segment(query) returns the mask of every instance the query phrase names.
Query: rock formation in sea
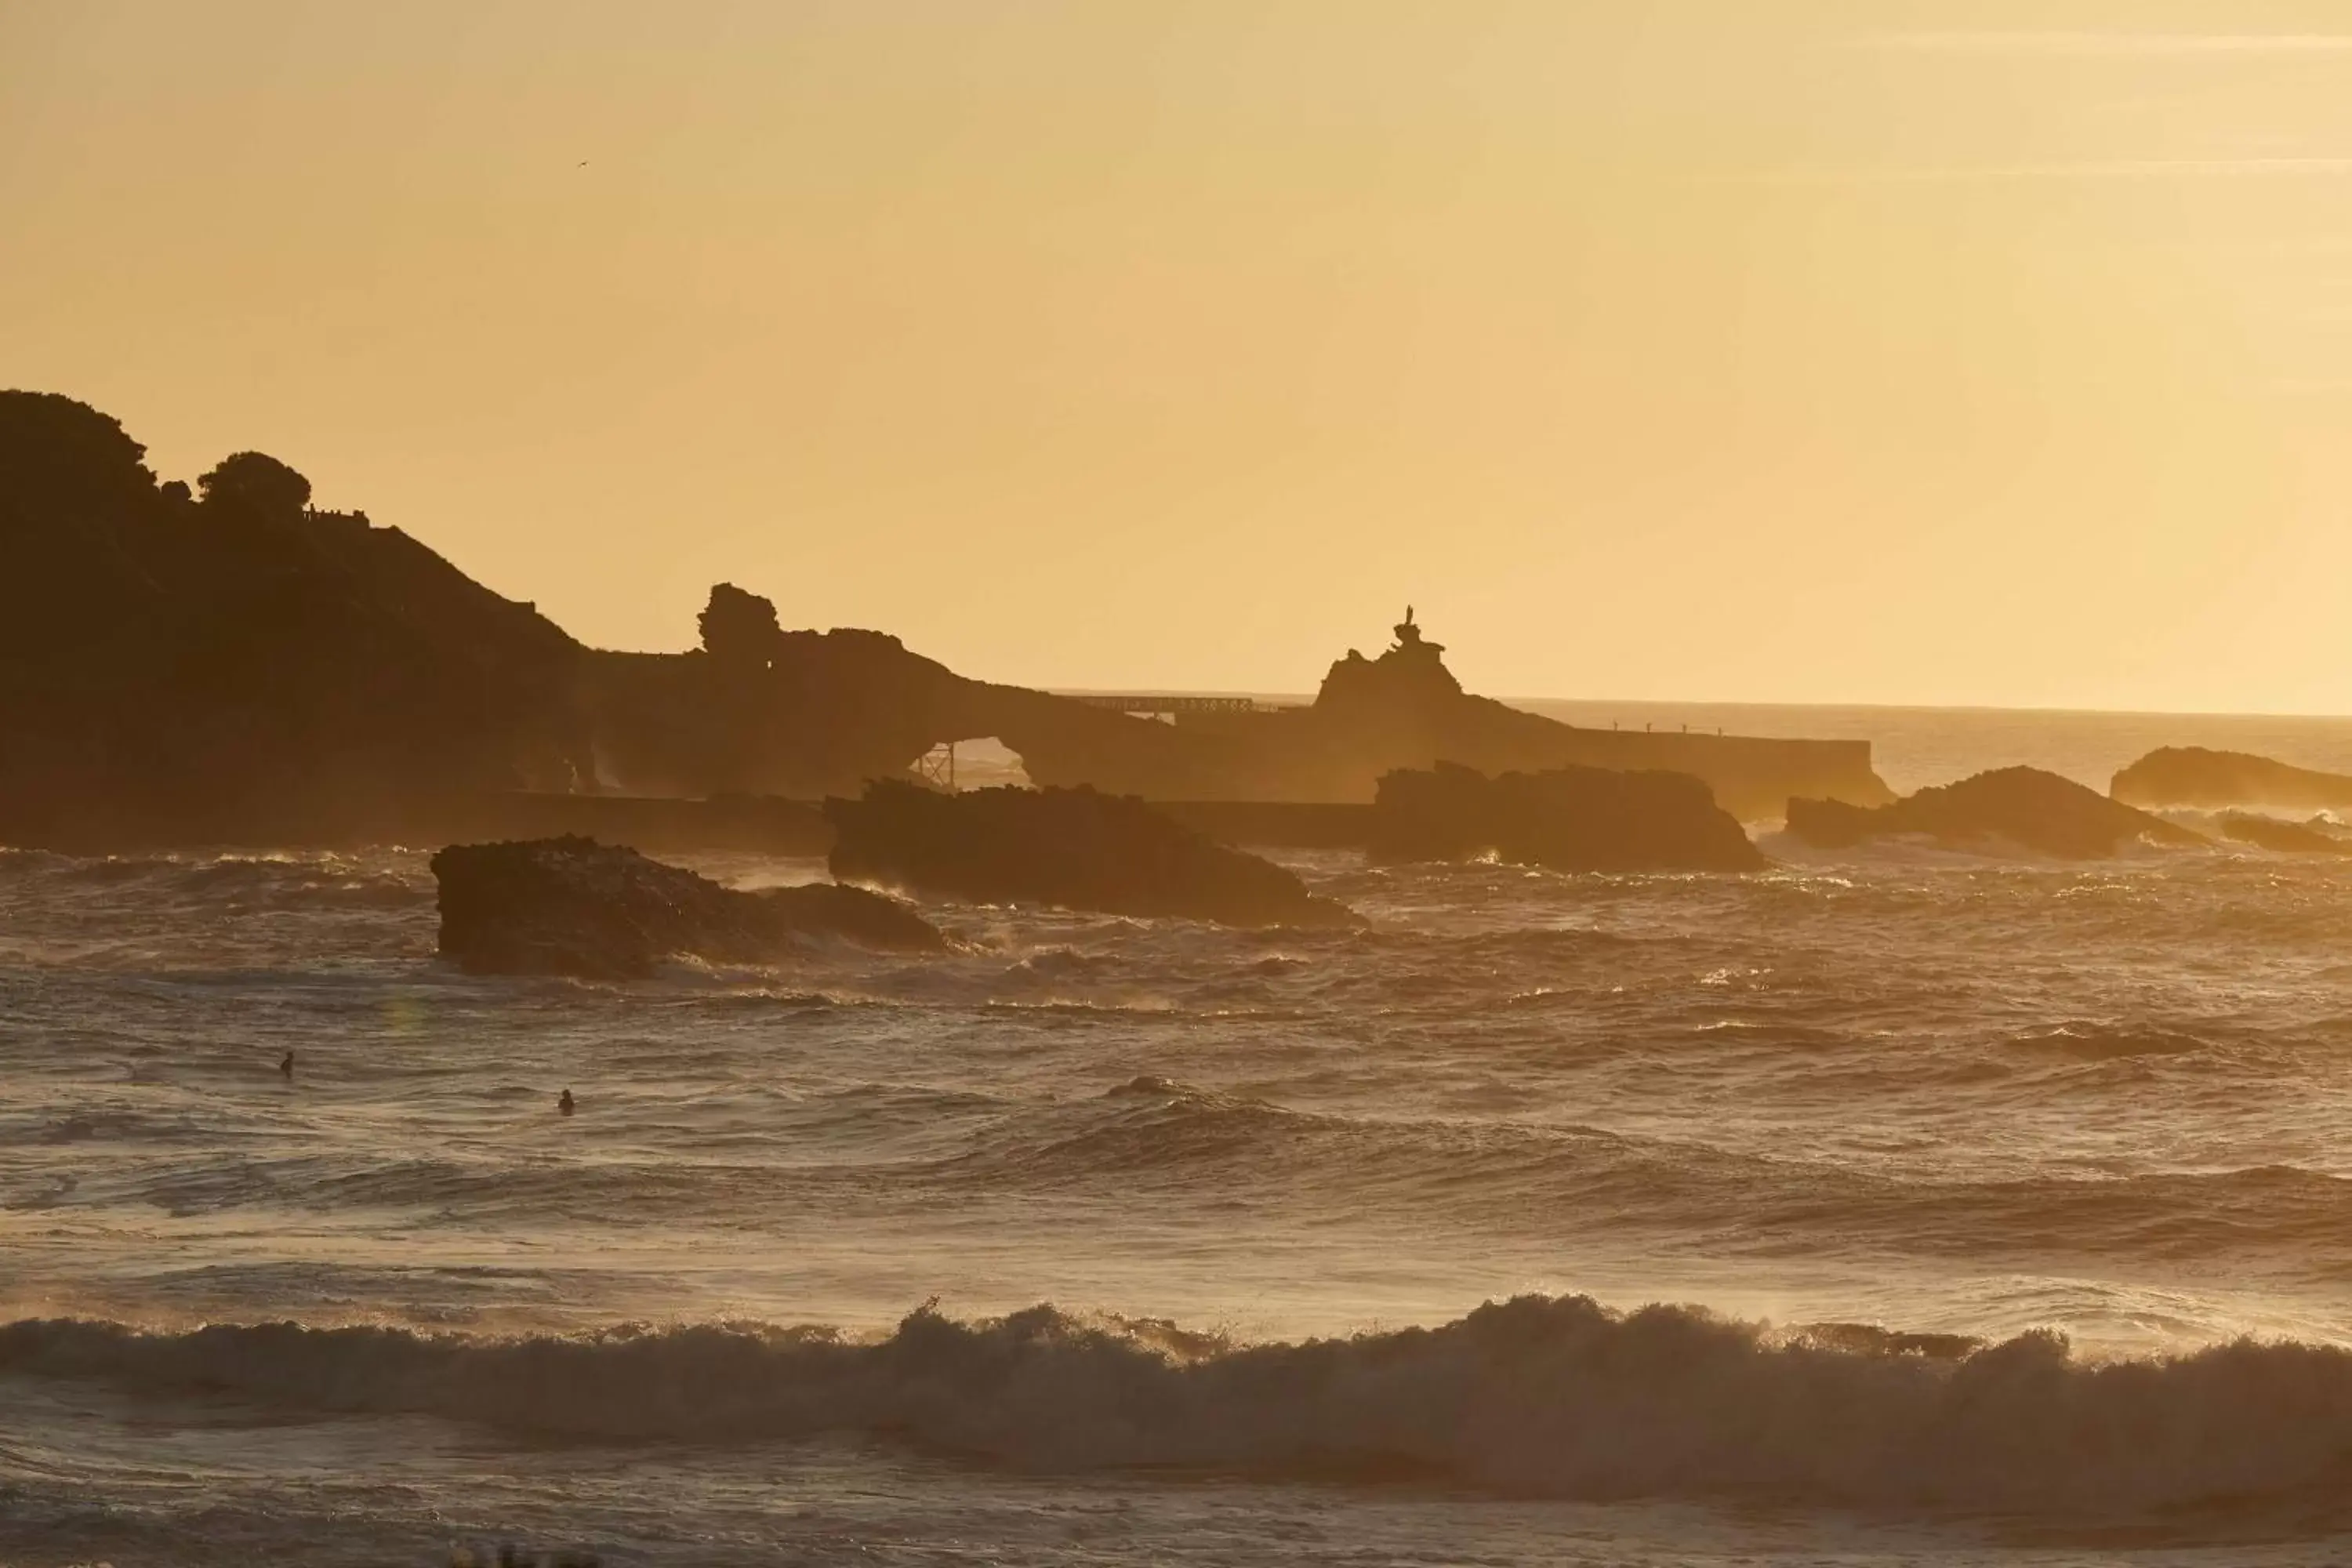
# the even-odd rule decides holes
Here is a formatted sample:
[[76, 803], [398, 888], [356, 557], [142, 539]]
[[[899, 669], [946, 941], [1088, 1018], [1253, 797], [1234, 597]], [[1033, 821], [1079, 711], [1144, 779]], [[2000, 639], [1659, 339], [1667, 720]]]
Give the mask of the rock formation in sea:
[[702, 645], [681, 655], [589, 651], [583, 665], [583, 688], [604, 775], [625, 793], [698, 796], [760, 795], [810, 800], [856, 793], [870, 778], [906, 778], [919, 760], [941, 743], [1003, 735], [1011, 744], [1034, 735], [1111, 737], [1143, 721], [1045, 693], [971, 679], [906, 648], [897, 637], [870, 629], [784, 630], [769, 600], [721, 583], [701, 616]]
[[1462, 860], [1490, 853], [1500, 859], [1571, 871], [1748, 870], [1769, 865], [1736, 818], [1717, 806], [1706, 784], [1685, 773], [1573, 767], [1490, 778], [1472, 769], [1441, 762], [1433, 770], [1396, 770], [1381, 779], [1370, 819], [1370, 849], [1375, 858], [1389, 860]]
[[578, 837], [530, 841], [450, 846], [433, 856], [440, 913], [439, 952], [469, 973], [548, 973], [604, 979], [642, 978], [666, 960], [684, 956], [719, 963], [759, 963], [781, 958], [811, 941], [831, 940], [890, 951], [939, 952], [945, 946], [939, 931], [902, 901], [863, 889], [823, 883], [743, 892], [625, 848]]
[[1330, 900], [1312, 895], [1295, 874], [1258, 857], [1216, 844], [1138, 799], [1081, 789], [997, 787], [951, 795], [898, 781], [876, 781], [856, 799], [830, 798], [824, 808], [836, 833], [829, 864], [837, 879], [899, 887], [970, 901], [1051, 906], [1139, 917], [1179, 916], [1248, 927], [1354, 924], [1353, 913]]
[[1792, 837], [1821, 847], [1844, 847], [1882, 837], [1920, 835], [1947, 847], [1994, 853], [2011, 847], [2060, 858], [2107, 858], [2137, 842], [2182, 847], [2209, 842], [2190, 830], [2114, 800], [2057, 774], [2029, 767], [2013, 766], [1978, 774], [1951, 784], [1927, 788], [1886, 805], [1869, 810], [1833, 801], [1793, 799], [1789, 803], [1787, 826]]
[[2352, 839], [2328, 832], [2322, 827], [2238, 812], [2227, 812], [2217, 817], [2215, 826], [2222, 838], [2280, 853], [2329, 856], [2352, 856]]
[[2115, 774], [2109, 792], [2116, 799], [2144, 807], [2215, 810], [2236, 806], [2266, 806], [2304, 812], [2352, 807], [2352, 776], [2301, 768], [2256, 754], [2194, 747], [2165, 747], [2149, 752]]
[[1041, 784], [1078, 784], [1158, 799], [1370, 802], [1385, 774], [1451, 762], [1490, 774], [1578, 766], [1679, 772], [1705, 781], [1719, 805], [1746, 818], [1779, 817], [1788, 799], [1801, 794], [1874, 805], [1894, 797], [1872, 769], [1868, 742], [1784, 740], [1681, 732], [1623, 731], [1573, 726], [1465, 691], [1408, 611], [1390, 648], [1370, 659], [1352, 650], [1330, 668], [1311, 706], [1269, 710], [1182, 713], [1171, 724], [1127, 718], [1111, 729], [1040, 723], [993, 730], [1020, 753], [1030, 778]]

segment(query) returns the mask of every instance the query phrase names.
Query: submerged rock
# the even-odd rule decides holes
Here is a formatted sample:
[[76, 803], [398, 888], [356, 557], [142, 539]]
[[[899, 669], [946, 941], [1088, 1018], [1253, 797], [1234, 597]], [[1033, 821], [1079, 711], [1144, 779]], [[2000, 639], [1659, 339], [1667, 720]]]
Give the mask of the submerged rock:
[[1042, 904], [1131, 916], [1180, 916], [1243, 926], [1346, 924], [1356, 919], [1343, 905], [1311, 894], [1294, 873], [1252, 855], [1214, 843], [1134, 797], [1104, 795], [1088, 788], [993, 788], [950, 795], [897, 781], [876, 781], [857, 799], [830, 798], [824, 808], [836, 833], [830, 866], [837, 878], [899, 885], [972, 901]]
[[2221, 816], [2216, 824], [2223, 838], [2281, 853], [2352, 856], [2352, 841], [2314, 826], [2231, 811]]
[[2267, 805], [2297, 810], [2317, 810], [2352, 806], [2352, 776], [2301, 768], [2256, 754], [2194, 747], [2166, 747], [2150, 752], [2115, 774], [2110, 790], [2116, 799], [2148, 808], [2187, 807], [2209, 810], [2248, 805]]
[[1393, 771], [1379, 781], [1369, 845], [1375, 858], [1460, 860], [1491, 853], [1503, 859], [1572, 871], [1748, 870], [1769, 864], [1735, 817], [1719, 807], [1706, 784], [1685, 773], [1575, 767], [1489, 777], [1469, 767], [1440, 763], [1434, 769]]
[[437, 852], [431, 864], [439, 885], [440, 952], [469, 973], [555, 973], [593, 978], [644, 976], [667, 958], [684, 955], [721, 963], [759, 963], [775, 958], [806, 938], [833, 938], [886, 950], [942, 951], [940, 933], [910, 907], [866, 889], [823, 884], [741, 892], [630, 849], [570, 837], [530, 841], [453, 846]]
[[1980, 773], [1949, 785], [1927, 788], [1885, 806], [1865, 809], [1831, 801], [1793, 799], [1789, 803], [1788, 827], [1793, 837], [1821, 847], [1847, 847], [1873, 838], [1923, 835], [1948, 847], [1988, 851], [2010, 846], [2060, 858], [2101, 858], [2139, 841], [2179, 847], [2206, 843], [2202, 836], [2041, 769], [2015, 766]]

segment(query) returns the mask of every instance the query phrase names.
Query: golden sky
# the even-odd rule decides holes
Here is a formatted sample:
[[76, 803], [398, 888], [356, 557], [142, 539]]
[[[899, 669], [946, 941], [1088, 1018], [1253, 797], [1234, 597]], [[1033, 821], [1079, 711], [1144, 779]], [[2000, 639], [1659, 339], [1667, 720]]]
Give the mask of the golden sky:
[[167, 478], [257, 447], [601, 644], [680, 647], [714, 579], [772, 595], [787, 625], [879, 626], [972, 674], [1047, 684], [1299, 690], [1348, 645], [1376, 646], [1408, 599], [1474, 688], [1521, 695], [2352, 711], [2352, 5], [2147, 0], [839, 0], [305, 3], [0, 0], [0, 383], [72, 393], [121, 417]]

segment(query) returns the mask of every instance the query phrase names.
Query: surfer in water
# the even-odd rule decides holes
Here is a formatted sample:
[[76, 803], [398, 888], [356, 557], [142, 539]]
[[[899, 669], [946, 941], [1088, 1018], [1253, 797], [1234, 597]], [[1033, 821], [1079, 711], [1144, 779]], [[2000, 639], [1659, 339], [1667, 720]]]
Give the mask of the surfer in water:
[[560, 1095], [556, 1107], [560, 1115], [569, 1117], [575, 1113], [576, 1104], [572, 1091], [567, 1088]]
[[290, 1082], [295, 1075], [295, 1053], [289, 1048], [278, 1065], [278, 1070], [281, 1076]]

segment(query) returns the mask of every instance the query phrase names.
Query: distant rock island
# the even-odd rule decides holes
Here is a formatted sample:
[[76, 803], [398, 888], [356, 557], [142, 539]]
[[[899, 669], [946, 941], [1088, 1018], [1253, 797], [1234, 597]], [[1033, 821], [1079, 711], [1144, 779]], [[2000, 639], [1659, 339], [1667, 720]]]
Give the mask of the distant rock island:
[[2189, 829], [2114, 800], [2063, 776], [2031, 767], [2016, 766], [1986, 772], [1951, 784], [1927, 788], [1879, 808], [1864, 809], [1835, 802], [1800, 799], [1790, 802], [1788, 830], [1793, 837], [1820, 847], [1849, 847], [1875, 838], [1922, 836], [1948, 847], [1990, 853], [2014, 847], [2059, 858], [2105, 858], [2137, 842], [2185, 847], [2210, 842]]
[[555, 974], [600, 979], [642, 979], [665, 961], [685, 956], [718, 963], [771, 963], [817, 939], [887, 950], [922, 952], [944, 951], [940, 932], [904, 903], [865, 889], [824, 883], [742, 892], [625, 848], [570, 837], [539, 841], [455, 846], [438, 851], [431, 864], [438, 884], [439, 952], [467, 973], [481, 974]]
[[2235, 812], [2221, 813], [2215, 825], [2223, 838], [2279, 853], [2340, 857], [2352, 855], [2352, 839], [2329, 833], [2316, 826]]
[[1460, 860], [1490, 854], [1503, 860], [1571, 871], [1749, 870], [1769, 864], [1734, 817], [1717, 805], [1706, 784], [1688, 774], [1575, 767], [1491, 778], [1456, 764], [1442, 763], [1431, 770], [1399, 770], [1381, 778], [1371, 816], [1369, 848], [1374, 858], [1387, 860]]
[[1139, 917], [1176, 916], [1247, 927], [1347, 925], [1357, 920], [1343, 905], [1309, 893], [1297, 875], [1265, 859], [1212, 841], [1138, 799], [1105, 795], [1089, 788], [992, 788], [950, 795], [897, 781], [876, 781], [856, 799], [830, 799], [824, 808], [837, 833], [829, 863], [835, 877], [979, 902], [1050, 906]]
[[2176, 807], [2214, 810], [2235, 806], [2269, 806], [2303, 812], [2352, 807], [2352, 776], [2300, 768], [2256, 754], [2194, 747], [2156, 749], [2116, 773], [2109, 791], [2116, 799], [2148, 808]]
[[308, 479], [268, 454], [235, 453], [191, 485], [157, 480], [138, 444], [109, 416], [56, 394], [0, 391], [0, 842], [90, 850], [176, 843], [442, 842], [515, 813], [482, 811], [485, 800], [604, 795], [693, 798], [852, 796], [870, 779], [901, 779], [943, 744], [993, 737], [1017, 753], [1033, 782], [1172, 802], [1370, 803], [1382, 774], [1453, 762], [1490, 774], [1580, 766], [1689, 773], [1741, 816], [1778, 816], [1792, 795], [1876, 805], [1893, 796], [1871, 769], [1868, 743], [1620, 732], [1570, 726], [1464, 692], [1409, 612], [1386, 652], [1334, 663], [1312, 705], [1280, 710], [1204, 703], [1165, 722], [1107, 703], [966, 679], [876, 630], [787, 631], [770, 601], [728, 584], [713, 588], [693, 649], [667, 655], [586, 648], [534, 608], [487, 590], [400, 530], [312, 507]]

